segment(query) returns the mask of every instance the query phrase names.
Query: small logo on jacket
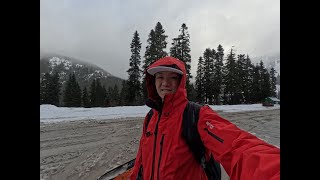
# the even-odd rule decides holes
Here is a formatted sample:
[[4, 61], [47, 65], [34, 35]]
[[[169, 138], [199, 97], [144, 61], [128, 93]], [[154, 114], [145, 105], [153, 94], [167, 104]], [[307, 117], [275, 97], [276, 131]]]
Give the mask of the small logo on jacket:
[[206, 124], [210, 129], [213, 129], [214, 127], [211, 123], [207, 121]]

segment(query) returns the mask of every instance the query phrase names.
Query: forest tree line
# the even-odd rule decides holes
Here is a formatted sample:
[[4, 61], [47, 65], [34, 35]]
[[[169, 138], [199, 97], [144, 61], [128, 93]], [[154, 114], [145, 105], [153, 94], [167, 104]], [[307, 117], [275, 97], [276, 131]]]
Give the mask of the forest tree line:
[[80, 88], [74, 73], [70, 75], [63, 88], [59, 80], [59, 74], [53, 74], [47, 73], [40, 79], [40, 104], [52, 104], [57, 106], [74, 107], [103, 107], [133, 105], [144, 105], [147, 95], [144, 73], [147, 67], [159, 59], [168, 55], [182, 60], [185, 64], [187, 75], [187, 79], [186, 86], [188, 99], [194, 101], [201, 103], [220, 105], [221, 104], [239, 104], [244, 103], [249, 104], [262, 102], [267, 96], [280, 97], [276, 92], [276, 72], [272, 67], [269, 73], [262, 61], [256, 64], [252, 63], [248, 54], [240, 54], [236, 55], [233, 48], [225, 57], [223, 46], [219, 44], [217, 49], [207, 47], [198, 59], [196, 75], [194, 84], [189, 81], [193, 78], [191, 74], [190, 36], [188, 32], [188, 28], [184, 22], [180, 28], [178, 37], [172, 39], [170, 52], [166, 52], [167, 44], [167, 36], [160, 22], [159, 21], [149, 34], [145, 53], [142, 60], [140, 53], [141, 49], [141, 43], [138, 31], [135, 31], [130, 46], [131, 52], [131, 56], [129, 60], [128, 79], [123, 81], [121, 89], [116, 85], [107, 89], [100, 83], [99, 79], [94, 80], [89, 87]]

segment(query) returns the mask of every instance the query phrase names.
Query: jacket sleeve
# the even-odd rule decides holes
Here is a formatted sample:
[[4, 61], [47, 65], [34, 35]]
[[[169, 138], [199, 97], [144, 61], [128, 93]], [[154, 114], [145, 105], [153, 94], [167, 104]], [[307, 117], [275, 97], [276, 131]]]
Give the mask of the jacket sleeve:
[[144, 134], [145, 130], [145, 124], [147, 119], [147, 115], [144, 120], [142, 134], [140, 138], [139, 147], [136, 157], [134, 165], [132, 172], [130, 176], [130, 180], [137, 180], [138, 175], [140, 168], [140, 167], [142, 164], [142, 155], [141, 151], [142, 145], [142, 140], [145, 133]]
[[200, 111], [198, 125], [198, 130], [201, 138], [205, 146], [217, 161], [221, 163], [231, 180], [233, 179], [270, 180], [280, 179], [280, 149], [268, 143], [247, 132], [242, 130], [227, 120], [221, 117], [208, 106], [203, 106]]

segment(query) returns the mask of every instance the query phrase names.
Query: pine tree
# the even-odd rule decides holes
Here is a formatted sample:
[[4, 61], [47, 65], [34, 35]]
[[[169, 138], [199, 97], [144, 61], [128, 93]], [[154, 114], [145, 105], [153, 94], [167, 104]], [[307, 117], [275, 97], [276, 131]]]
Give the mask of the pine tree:
[[145, 50], [143, 69], [145, 71], [147, 67], [148, 67], [156, 60], [157, 56], [157, 52], [155, 40], [155, 33], [153, 29], [150, 32], [148, 37], [149, 37], [147, 41], [148, 45], [146, 47], [146, 52]]
[[108, 92], [109, 100], [109, 106], [114, 107], [112, 106], [116, 106], [116, 97], [114, 97], [115, 91], [114, 93], [114, 88], [110, 87], [108, 87], [107, 94]]
[[57, 106], [59, 106], [59, 99], [61, 87], [61, 83], [59, 81], [59, 75], [58, 73], [54, 73], [53, 75], [48, 74], [50, 73], [45, 73], [45, 75], [41, 78], [40, 85], [40, 104], [51, 104]]
[[40, 83], [40, 104], [50, 104], [49, 99], [49, 90], [50, 86], [49, 82], [50, 84], [51, 75], [49, 73], [45, 73], [43, 77], [41, 78]]
[[271, 96], [271, 90], [270, 75], [266, 68], [265, 69], [264, 64], [261, 60], [259, 66], [259, 67], [261, 78], [260, 84], [261, 90], [261, 97], [260, 101], [263, 101], [265, 97]]
[[160, 22], [157, 22], [156, 26], [155, 27], [154, 34], [155, 32], [155, 38], [156, 54], [156, 59], [154, 60], [157, 60], [168, 55], [168, 54], [165, 50], [167, 45], [166, 38], [169, 36], [165, 35], [165, 31], [162, 26]]
[[204, 95], [205, 94], [204, 89], [205, 91], [204, 82], [204, 65], [203, 58], [200, 56], [198, 60], [197, 70], [197, 74], [195, 80], [196, 100], [197, 102], [202, 103], [203, 103], [205, 98]]
[[212, 50], [209, 48], [207, 48], [204, 53], [203, 55], [204, 63], [203, 70], [204, 68], [204, 87], [205, 99], [205, 103], [212, 104], [213, 102], [213, 68], [214, 68], [213, 64], [214, 60], [214, 56]]
[[250, 87], [251, 87], [251, 97], [253, 98], [251, 98], [254, 103], [261, 102], [261, 89], [260, 84], [261, 80], [260, 76], [259, 67], [257, 64], [253, 66], [252, 75], [252, 83]]
[[174, 38], [173, 41], [172, 46], [170, 49], [170, 55], [184, 62], [185, 64], [187, 77], [186, 84], [187, 93], [188, 93], [187, 97], [190, 97], [191, 88], [190, 83], [190, 79], [192, 78], [191, 71], [191, 65], [190, 44], [190, 36], [188, 32], [188, 28], [184, 22], [179, 30], [181, 32], [180, 33], [177, 38]]
[[247, 78], [246, 67], [246, 63], [245, 54], [239, 54], [238, 56], [238, 60], [236, 61], [237, 77], [237, 85], [236, 96], [237, 94], [236, 100], [236, 104], [240, 103], [244, 103], [244, 92], [247, 85]]
[[225, 77], [224, 76], [225, 84], [225, 89], [224, 94], [225, 92], [225, 97], [226, 103], [231, 104], [235, 104], [235, 94], [237, 91], [237, 70], [235, 57], [235, 53], [233, 53], [233, 49], [231, 49], [230, 54], [228, 54], [224, 68], [225, 73], [224, 71]]
[[127, 86], [127, 84], [126, 80], [123, 80], [122, 83], [122, 88], [120, 94], [120, 101], [119, 105], [121, 106], [128, 105], [126, 97], [127, 97], [127, 93], [129, 93]]
[[109, 94], [109, 88], [111, 87], [107, 88], [104, 86], [103, 87], [105, 95], [105, 102], [104, 103], [106, 107], [110, 107], [112, 102], [111, 103], [112, 99], [112, 94]]
[[75, 74], [73, 73], [69, 75], [69, 79], [67, 80], [66, 85], [64, 92], [63, 97], [64, 106], [69, 107], [80, 107], [81, 105], [81, 89], [75, 77]]
[[280, 74], [278, 74], [276, 78], [276, 84], [279, 85], [280, 85]]
[[[162, 27], [161, 23], [159, 22], [158, 22], [155, 27], [155, 29], [150, 31], [148, 41], [147, 39], [148, 46], [147, 44], [146, 49], [144, 57], [145, 58], [143, 62], [144, 63], [142, 67], [143, 67], [143, 71], [145, 72], [147, 67], [148, 67], [157, 60], [163, 57], [167, 56], [167, 52], [165, 51], [167, 43], [166, 41], [167, 35], [163, 34], [165, 33], [165, 31]], [[142, 83], [143, 96], [143, 100], [147, 98], [146, 82], [145, 76], [144, 75]]]
[[278, 96], [277, 95], [276, 90], [277, 92], [276, 86], [276, 82], [277, 78], [275, 77], [275, 73], [276, 73], [275, 69], [272, 67], [270, 71], [270, 80], [271, 90], [270, 95], [274, 97]]
[[[152, 29], [149, 34], [149, 39], [148, 37], [147, 43], [150, 44], [146, 46], [146, 49], [144, 57], [145, 58], [143, 62], [144, 62], [143, 66], [142, 67], [144, 72], [146, 72], [146, 69], [155, 61], [157, 57], [156, 56], [155, 36], [154, 30]], [[146, 99], [147, 97], [146, 81], [145, 74], [143, 77], [142, 85], [141, 90], [142, 88], [143, 99]]]
[[102, 89], [102, 91], [104, 96], [104, 100], [103, 105], [104, 107], [108, 107], [108, 105], [110, 101], [110, 96], [109, 98], [108, 93], [106, 88], [103, 84]]
[[[141, 102], [141, 87], [140, 82], [142, 70], [140, 70], [141, 57], [140, 56], [141, 44], [138, 32], [136, 31], [135, 31], [133, 39], [131, 43], [131, 52], [132, 54], [130, 60], [129, 59], [130, 63], [129, 62], [130, 67], [127, 71], [129, 76], [128, 81], [128, 85], [129, 91], [127, 99], [128, 99], [129, 104], [136, 105], [140, 104]], [[119, 101], [118, 98], [117, 101]]]
[[51, 103], [54, 105], [59, 106], [60, 103], [59, 102], [60, 92], [62, 84], [61, 84], [59, 80], [60, 80], [59, 74], [56, 71], [56, 74], [55, 72], [51, 78], [49, 90], [50, 90]]
[[98, 107], [104, 107], [105, 105], [105, 99], [106, 97], [105, 92], [102, 85], [101, 84], [100, 79], [96, 79], [95, 88], [95, 106]]
[[[216, 51], [215, 57], [216, 61], [214, 63], [213, 81], [213, 93], [215, 101], [215, 104], [221, 104], [221, 100], [220, 96], [223, 84], [223, 70], [222, 72], [223, 66], [224, 50], [222, 46], [219, 44], [217, 48], [217, 53]], [[211, 50], [214, 51], [214, 50], [215, 49]]]
[[96, 107], [96, 80], [93, 80], [90, 86], [90, 96], [89, 98], [90, 102], [90, 106], [92, 107]]
[[120, 96], [119, 93], [120, 95], [119, 89], [116, 83], [113, 88], [112, 94], [115, 106], [118, 106], [119, 105], [121, 100], [120, 101]]
[[87, 107], [86, 108], [90, 107], [90, 102], [88, 92], [86, 87], [84, 87], [82, 93], [82, 103], [83, 107]]
[[244, 70], [243, 68], [244, 73], [244, 77], [243, 90], [245, 99], [245, 103], [251, 103], [253, 102], [252, 95], [252, 87], [253, 75], [253, 71], [254, 65], [252, 63], [250, 58], [248, 54], [244, 60]]

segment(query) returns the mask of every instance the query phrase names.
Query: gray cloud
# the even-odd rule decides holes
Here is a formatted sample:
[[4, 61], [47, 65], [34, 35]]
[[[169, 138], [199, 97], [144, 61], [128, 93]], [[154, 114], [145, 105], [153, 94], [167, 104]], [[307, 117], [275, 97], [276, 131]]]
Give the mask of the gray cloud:
[[94, 0], [90, 1], [84, 0], [42, 0], [40, 6], [40, 46], [42, 50], [59, 53], [81, 59], [100, 66], [114, 75], [126, 79], [128, 75], [125, 71], [129, 68], [130, 45], [135, 29], [139, 33], [142, 45], [141, 56], [143, 61], [148, 35], [158, 21], [163, 25], [168, 43], [168, 53], [173, 38], [177, 37], [182, 23], [186, 23], [189, 29], [192, 61], [192, 67], [191, 72], [195, 75], [198, 58], [203, 55], [205, 48], [212, 48], [216, 49], [219, 44], [223, 46], [227, 55], [233, 45], [237, 53], [248, 54], [252, 57], [265, 55], [280, 52], [280, 0], [226, 0], [222, 1], [214, 0], [206, 0], [202, 1], [186, 0], [165, 1], [157, 0], [138, 0], [134, 1], [126, 0]]

